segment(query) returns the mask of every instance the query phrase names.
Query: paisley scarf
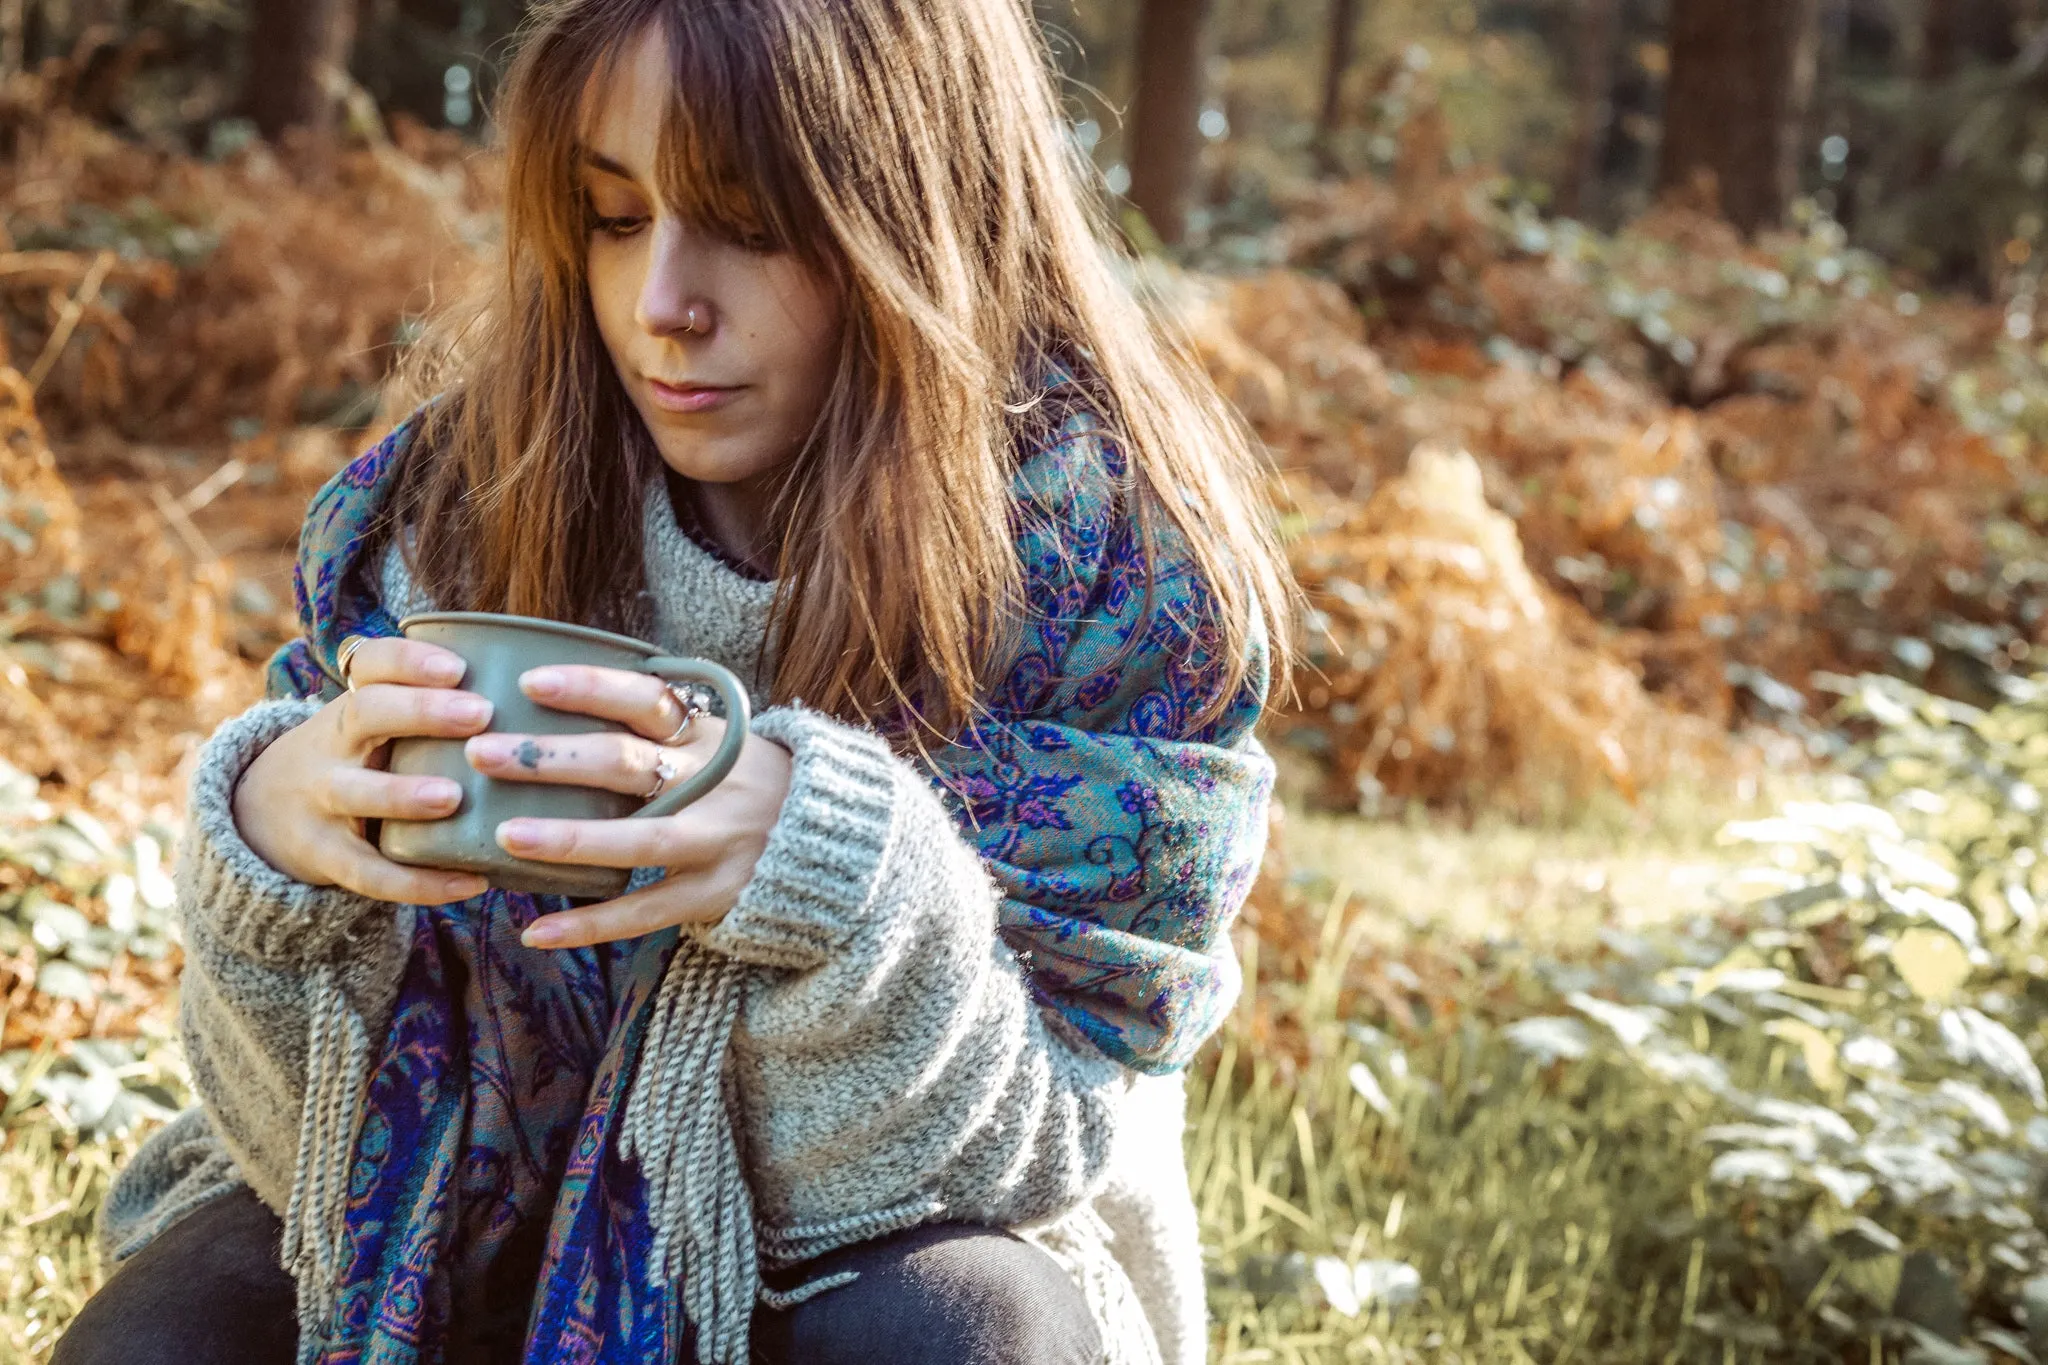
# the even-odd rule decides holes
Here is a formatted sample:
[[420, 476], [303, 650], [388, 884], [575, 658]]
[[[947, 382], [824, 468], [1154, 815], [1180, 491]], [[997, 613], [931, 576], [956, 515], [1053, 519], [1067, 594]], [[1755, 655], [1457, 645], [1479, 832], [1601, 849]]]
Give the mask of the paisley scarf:
[[[340, 1063], [362, 1028], [331, 984], [315, 1007], [307, 1104], [285, 1248], [301, 1293], [301, 1361], [436, 1365], [443, 1361], [740, 1362], [758, 1281], [751, 1214], [733, 1143], [722, 1050], [737, 1009], [739, 969], [670, 930], [628, 942], [541, 954], [519, 946], [519, 928], [565, 901], [496, 891], [455, 906], [412, 908], [413, 937], [391, 1027], [364, 1075]], [[1214, 639], [1204, 631], [1200, 580], [1171, 555], [1145, 555], [1124, 505], [1122, 456], [1082, 414], [1019, 463], [1013, 519], [1032, 612], [1022, 648], [982, 719], [936, 756], [928, 773], [1007, 895], [998, 920], [1042, 1003], [1124, 1064], [1154, 1073], [1181, 1067], [1234, 999], [1238, 979], [1224, 934], [1257, 868], [1271, 768], [1248, 738], [1265, 696], [1264, 653], [1222, 715], [1198, 728], [1191, 720], [1216, 697]], [[350, 465], [315, 497], [303, 530], [295, 587], [303, 635], [271, 661], [272, 696], [335, 695], [341, 640], [397, 633], [364, 553], [410, 438], [408, 424]], [[695, 1109], [628, 1090], [643, 1053], [664, 1094], [696, 1093]]]

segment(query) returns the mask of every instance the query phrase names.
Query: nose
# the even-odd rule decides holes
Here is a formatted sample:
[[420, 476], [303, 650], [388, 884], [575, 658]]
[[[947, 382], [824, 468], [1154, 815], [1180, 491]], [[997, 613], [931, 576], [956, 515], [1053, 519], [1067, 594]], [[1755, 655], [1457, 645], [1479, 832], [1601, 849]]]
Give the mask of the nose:
[[716, 325], [716, 309], [700, 287], [704, 257], [683, 225], [668, 217], [651, 224], [651, 248], [647, 261], [647, 272], [636, 306], [636, 322], [650, 335], [667, 338], [706, 338]]

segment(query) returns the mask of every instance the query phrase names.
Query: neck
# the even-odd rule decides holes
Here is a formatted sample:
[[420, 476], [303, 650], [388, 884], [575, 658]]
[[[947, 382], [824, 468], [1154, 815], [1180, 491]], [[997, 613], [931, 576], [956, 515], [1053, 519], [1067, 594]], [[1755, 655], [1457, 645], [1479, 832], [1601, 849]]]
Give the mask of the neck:
[[765, 475], [729, 483], [711, 483], [674, 476], [669, 481], [672, 498], [690, 498], [700, 527], [730, 558], [764, 577], [772, 577], [777, 566], [779, 539], [770, 532], [771, 513], [778, 488], [778, 475]]

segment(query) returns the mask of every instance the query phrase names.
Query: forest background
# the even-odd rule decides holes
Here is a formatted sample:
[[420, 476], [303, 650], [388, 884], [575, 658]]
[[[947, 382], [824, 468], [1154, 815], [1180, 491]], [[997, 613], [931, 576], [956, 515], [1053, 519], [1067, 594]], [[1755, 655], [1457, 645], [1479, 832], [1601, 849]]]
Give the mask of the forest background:
[[[1245, 998], [1192, 1072], [1189, 1145], [1221, 1360], [2036, 1362], [2048, 1358], [2048, 962], [2041, 947], [2048, 771], [2048, 377], [2040, 279], [2048, 229], [2048, 3], [2017, 0], [1040, 0], [1076, 146], [1115, 212], [1133, 286], [1233, 399], [1270, 451], [1273, 505], [1306, 597], [1302, 691], [1266, 727], [1284, 774], [1269, 865], [1238, 930]], [[294, 630], [288, 567], [306, 497], [391, 420], [380, 385], [428, 312], [487, 267], [497, 232], [489, 105], [518, 0], [0, 0], [0, 1359], [41, 1360], [105, 1272], [91, 1235], [110, 1171], [190, 1095], [174, 1041], [178, 938], [169, 914], [184, 765], [211, 725], [255, 697], [259, 662]]]

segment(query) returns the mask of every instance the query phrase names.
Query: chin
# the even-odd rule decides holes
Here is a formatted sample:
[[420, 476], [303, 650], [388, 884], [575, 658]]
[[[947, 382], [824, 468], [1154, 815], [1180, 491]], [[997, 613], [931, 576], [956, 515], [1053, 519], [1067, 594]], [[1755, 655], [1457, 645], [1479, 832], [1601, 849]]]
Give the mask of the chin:
[[657, 442], [657, 446], [665, 464], [679, 474], [693, 481], [710, 484], [727, 484], [743, 482], [772, 472], [780, 462], [749, 452], [707, 449], [699, 444], [679, 451]]

